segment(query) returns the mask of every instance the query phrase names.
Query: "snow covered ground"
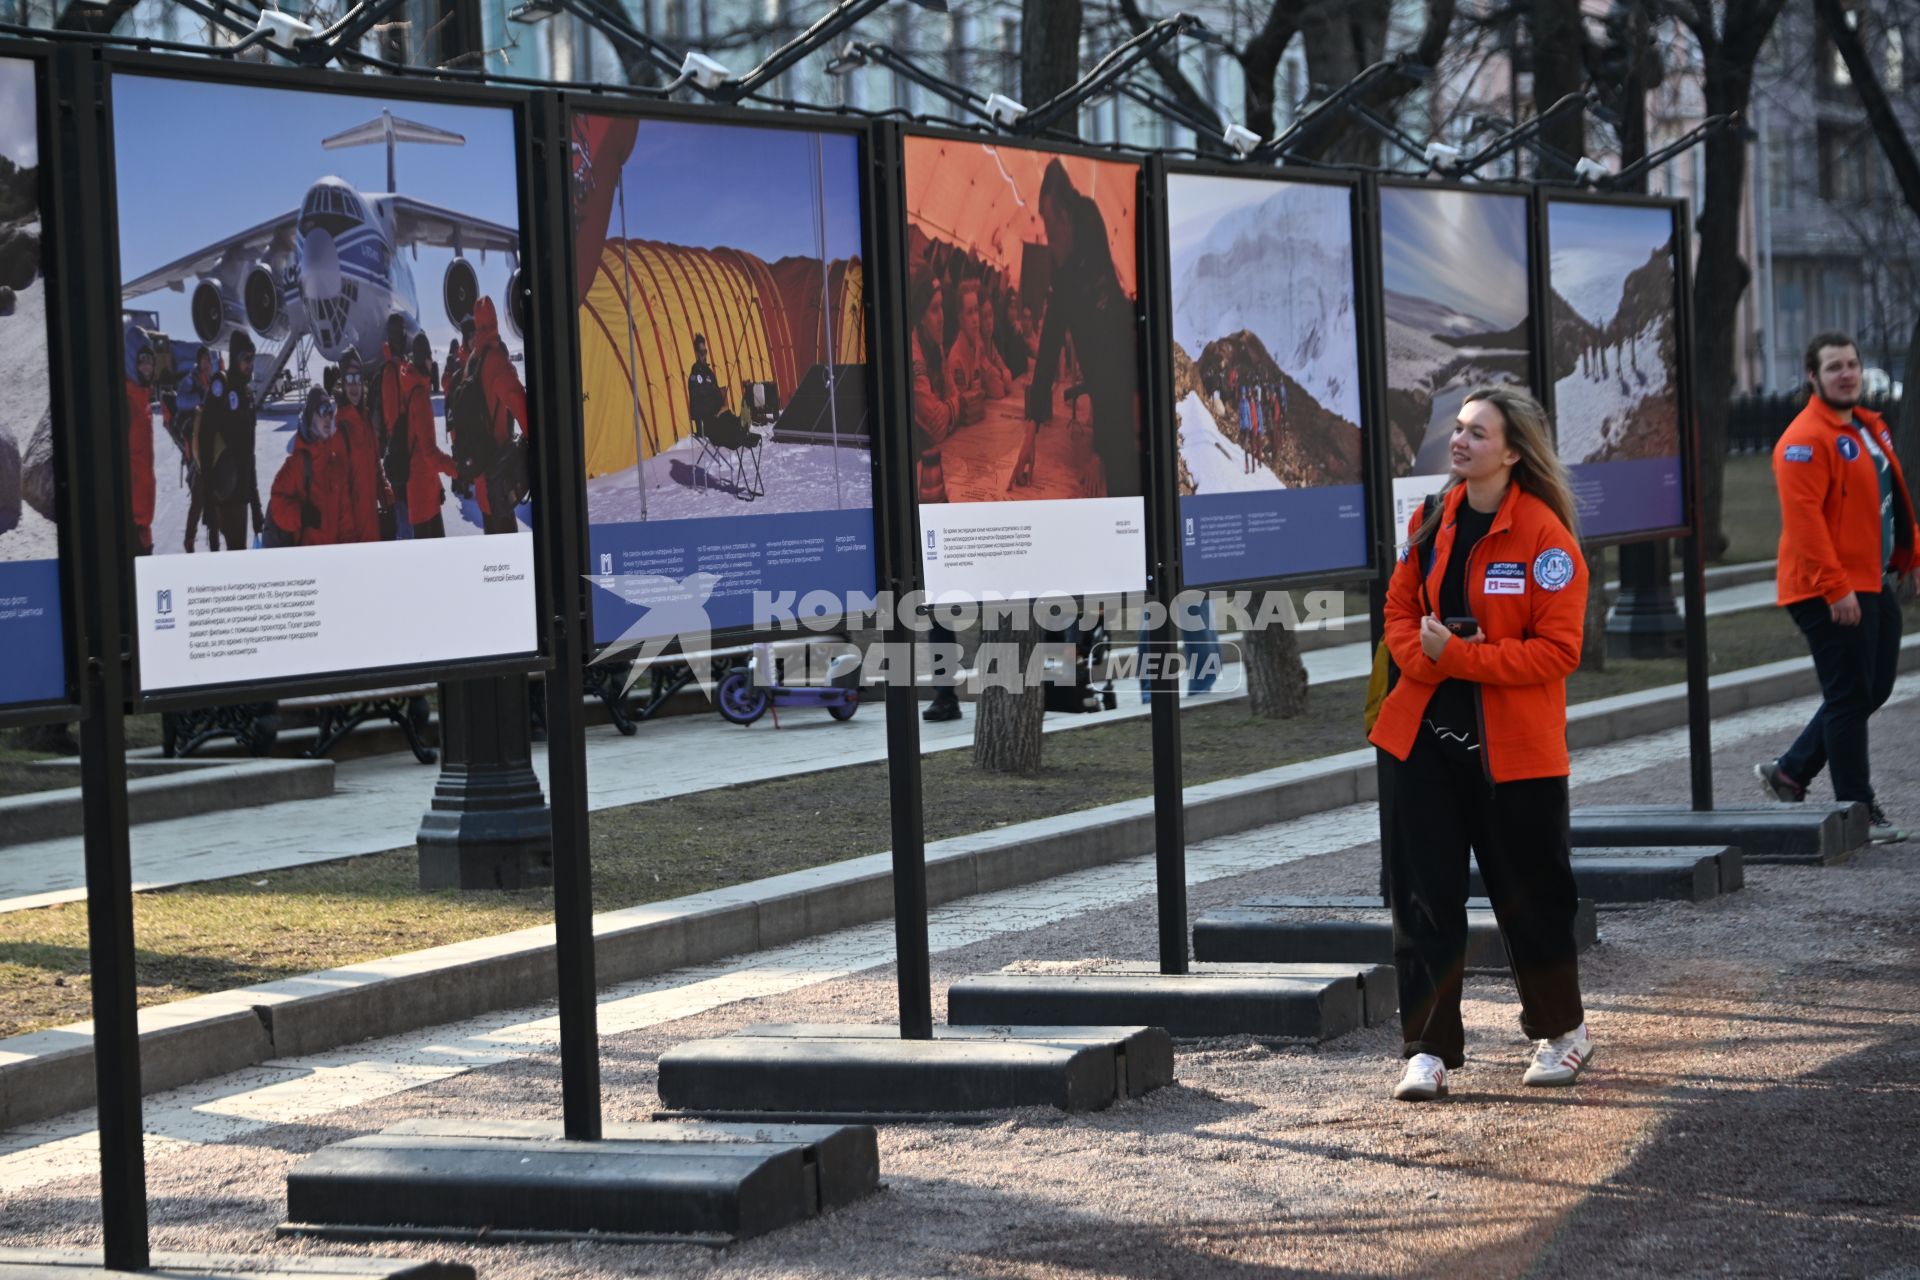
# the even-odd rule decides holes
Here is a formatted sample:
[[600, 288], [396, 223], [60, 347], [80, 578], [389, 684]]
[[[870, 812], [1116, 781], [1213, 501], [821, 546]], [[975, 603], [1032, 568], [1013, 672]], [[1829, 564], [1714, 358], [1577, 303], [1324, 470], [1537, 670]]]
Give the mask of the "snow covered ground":
[[[768, 440], [761, 448], [760, 481], [765, 494], [748, 503], [731, 492], [728, 470], [701, 464], [698, 441], [688, 438], [639, 465], [588, 481], [589, 523], [626, 523], [647, 520], [713, 518], [870, 508], [872, 504], [872, 463], [869, 449]], [[751, 461], [745, 469], [752, 480]]]
[[1658, 348], [1662, 320], [1657, 318], [1636, 334], [1630, 347], [1607, 348], [1607, 374], [1601, 374], [1598, 359], [1591, 362], [1591, 372], [1583, 373], [1579, 365], [1554, 385], [1559, 454], [1570, 464], [1610, 461], [1633, 412], [1646, 398], [1673, 395]]
[[[156, 554], [181, 554], [190, 496], [182, 473], [180, 452], [155, 413], [153, 420], [156, 496], [153, 536]], [[292, 449], [299, 411], [291, 404], [271, 404], [259, 410], [256, 442], [257, 477], [263, 512], [269, 503], [273, 481]], [[476, 501], [457, 497], [443, 477], [441, 510], [447, 536], [481, 535], [483, 518]], [[437, 396], [433, 401], [438, 440], [442, 450], [448, 450], [443, 401]], [[522, 524], [530, 527], [530, 505], [524, 504], [517, 510]], [[197, 548], [204, 553], [207, 543], [203, 525], [197, 536]], [[411, 523], [422, 523], [431, 516], [408, 512]]]
[[[0, 419], [0, 431], [9, 434], [24, 457], [29, 441], [50, 401], [44, 277], [17, 291], [14, 314], [0, 317]], [[57, 532], [54, 524], [23, 502], [18, 526], [0, 535], [0, 561], [11, 562], [51, 559], [58, 557]]]
[[1220, 431], [1217, 423], [1197, 392], [1190, 392], [1177, 407], [1181, 437], [1180, 448], [1197, 493], [1202, 495], [1281, 489], [1286, 486], [1271, 469], [1259, 464], [1251, 474], [1246, 471], [1243, 450]]

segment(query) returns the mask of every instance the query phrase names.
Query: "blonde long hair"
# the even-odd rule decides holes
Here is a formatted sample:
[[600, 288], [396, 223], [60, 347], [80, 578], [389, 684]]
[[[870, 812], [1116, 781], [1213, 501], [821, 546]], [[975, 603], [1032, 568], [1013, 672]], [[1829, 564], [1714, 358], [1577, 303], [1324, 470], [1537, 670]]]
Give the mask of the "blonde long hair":
[[[1528, 393], [1508, 385], [1478, 388], [1467, 395], [1462, 405], [1484, 400], [1496, 406], [1503, 416], [1505, 443], [1521, 455], [1512, 470], [1511, 481], [1544, 503], [1571, 533], [1576, 533], [1575, 505], [1568, 473], [1554, 450], [1551, 423], [1543, 406]], [[1413, 536], [1413, 543], [1420, 546], [1432, 538], [1444, 515], [1446, 493], [1463, 482], [1456, 475], [1440, 491], [1440, 497]]]

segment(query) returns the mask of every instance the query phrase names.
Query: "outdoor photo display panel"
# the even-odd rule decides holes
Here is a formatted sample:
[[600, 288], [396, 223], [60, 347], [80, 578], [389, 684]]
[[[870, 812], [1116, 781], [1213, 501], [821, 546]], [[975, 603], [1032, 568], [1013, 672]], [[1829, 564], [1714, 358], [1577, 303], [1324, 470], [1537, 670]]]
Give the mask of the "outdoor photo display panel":
[[1352, 192], [1345, 186], [1172, 172], [1167, 179], [1172, 300], [1173, 366], [1184, 583], [1210, 586], [1365, 566], [1368, 555], [1360, 403], [1361, 377], [1354, 282]]
[[58, 701], [67, 694], [67, 648], [63, 627], [46, 284], [42, 260], [38, 88], [34, 62], [0, 56], [0, 656], [0, 707]]
[[934, 597], [970, 598], [1097, 594], [1145, 589], [1145, 558], [1138, 333], [1138, 165], [965, 140], [910, 136], [904, 142], [913, 446], [925, 587]]
[[520, 190], [515, 113], [506, 108], [124, 73], [112, 83], [125, 377], [141, 689], [149, 692], [528, 654], [537, 649], [533, 534], [530, 530], [528, 416], [520, 322]]
[[1466, 395], [1478, 387], [1499, 384], [1529, 386], [1531, 361], [1528, 200], [1520, 195], [1384, 185], [1379, 190], [1389, 458], [1393, 484], [1395, 538], [1399, 541], [1425, 496], [1442, 488], [1448, 476], [1451, 429]]
[[574, 283], [578, 309], [594, 639], [599, 646], [752, 627], [757, 598], [870, 595], [876, 588], [871, 419], [867, 393], [865, 276], [858, 139], [850, 133], [579, 113], [573, 119]]
[[1674, 215], [1671, 208], [1554, 200], [1547, 202], [1554, 414], [1559, 454], [1571, 471], [1582, 536], [1610, 537], [1677, 528], [1684, 523], [1681, 451]]

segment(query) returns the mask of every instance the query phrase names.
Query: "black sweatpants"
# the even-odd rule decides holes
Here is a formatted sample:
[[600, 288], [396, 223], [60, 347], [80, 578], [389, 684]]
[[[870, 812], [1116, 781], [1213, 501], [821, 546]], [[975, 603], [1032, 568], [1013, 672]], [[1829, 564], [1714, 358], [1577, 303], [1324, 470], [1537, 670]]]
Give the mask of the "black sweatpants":
[[1464, 1062], [1461, 992], [1466, 949], [1470, 846], [1497, 917], [1522, 1005], [1521, 1026], [1528, 1038], [1539, 1039], [1563, 1035], [1583, 1023], [1574, 932], [1577, 896], [1570, 863], [1568, 782], [1564, 776], [1491, 784], [1476, 743], [1441, 739], [1424, 723], [1406, 762], [1387, 757], [1386, 863], [1405, 1057], [1429, 1052], [1454, 1069]]

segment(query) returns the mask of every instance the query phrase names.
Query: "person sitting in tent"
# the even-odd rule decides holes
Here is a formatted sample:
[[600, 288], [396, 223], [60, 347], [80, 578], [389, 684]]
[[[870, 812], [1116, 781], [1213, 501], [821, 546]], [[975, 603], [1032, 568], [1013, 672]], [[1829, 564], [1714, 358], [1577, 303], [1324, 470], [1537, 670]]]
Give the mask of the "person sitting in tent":
[[981, 331], [981, 290], [978, 280], [964, 280], [958, 286], [960, 317], [959, 329], [946, 356], [948, 379], [961, 402], [961, 423], [968, 424], [982, 420], [987, 400], [1002, 398], [1010, 392], [1009, 380], [1003, 376], [1003, 367], [996, 365], [997, 357], [983, 339]]
[[687, 375], [688, 414], [701, 434], [722, 448], [750, 448], [759, 443], [759, 437], [743, 424], [737, 414], [728, 407], [728, 393], [719, 380], [709, 359], [709, 345], [704, 335], [696, 334], [693, 341], [695, 360]]
[[939, 277], [924, 270], [916, 273], [910, 285], [910, 316], [914, 317], [911, 344], [912, 431], [918, 462], [918, 492], [921, 503], [947, 501], [940, 445], [961, 424], [962, 402], [948, 379], [941, 343], [944, 326], [944, 305]]

